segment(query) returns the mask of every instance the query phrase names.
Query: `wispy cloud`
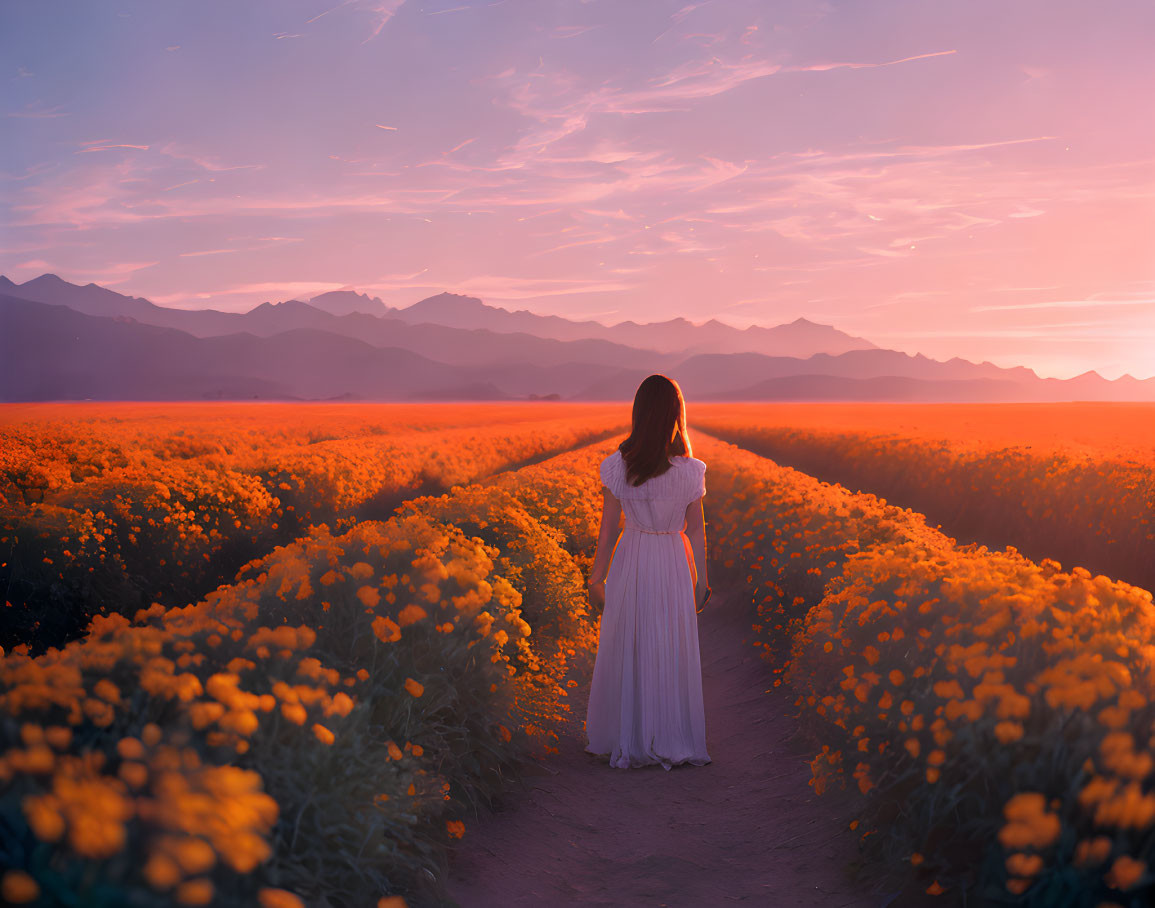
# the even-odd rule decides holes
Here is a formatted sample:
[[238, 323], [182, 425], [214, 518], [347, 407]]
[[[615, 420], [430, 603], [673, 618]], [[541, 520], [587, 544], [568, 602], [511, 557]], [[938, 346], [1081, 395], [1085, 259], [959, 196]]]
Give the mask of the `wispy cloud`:
[[971, 307], [971, 312], [1046, 309], [1083, 308], [1093, 309], [1097, 308], [1121, 306], [1151, 306], [1155, 312], [1155, 296], [1145, 296], [1136, 298], [1117, 298], [1113, 299], [1093, 298], [1077, 300], [1058, 300], [998, 305], [991, 305]]
[[148, 150], [150, 146], [146, 145], [124, 144], [109, 144], [105, 145], [94, 145], [80, 149], [73, 153], [79, 154], [123, 148], [139, 150]]
[[377, 0], [365, 4], [361, 7], [374, 15], [373, 31], [360, 43], [366, 43], [379, 34], [404, 4], [406, 0]]
[[[71, 113], [62, 109], [62, 105], [55, 105], [51, 107], [44, 107], [42, 101], [38, 99], [29, 103], [21, 110], [6, 113], [6, 117], [28, 119], [49, 119], [70, 116]], [[22, 71], [21, 75], [25, 75]]]

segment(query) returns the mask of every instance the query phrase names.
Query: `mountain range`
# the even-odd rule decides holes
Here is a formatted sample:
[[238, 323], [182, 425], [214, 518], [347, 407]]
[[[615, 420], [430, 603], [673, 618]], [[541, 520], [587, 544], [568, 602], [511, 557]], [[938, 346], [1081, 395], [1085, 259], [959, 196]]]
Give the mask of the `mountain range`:
[[712, 319], [699, 326], [681, 318], [646, 324], [626, 321], [611, 325], [492, 307], [473, 297], [441, 292], [402, 309], [348, 289], [321, 294], [307, 301], [266, 302], [245, 313], [167, 308], [93, 284], [76, 285], [48, 273], [19, 285], [0, 275], [0, 401], [99, 399], [157, 400], [256, 399], [307, 400], [631, 400], [640, 380], [656, 371], [676, 378], [688, 398], [698, 400], [1006, 401], [1047, 400], [1155, 400], [1155, 379], [1105, 379], [1092, 371], [1068, 380], [1044, 379], [1025, 367], [1006, 368], [954, 358], [945, 362], [881, 348], [870, 341], [803, 318], [779, 326], [739, 329]]

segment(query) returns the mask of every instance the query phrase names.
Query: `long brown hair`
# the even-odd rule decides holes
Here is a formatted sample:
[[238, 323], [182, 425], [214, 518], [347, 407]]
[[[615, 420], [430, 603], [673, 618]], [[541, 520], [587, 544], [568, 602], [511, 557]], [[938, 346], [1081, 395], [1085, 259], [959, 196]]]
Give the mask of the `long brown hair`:
[[627, 481], [637, 487], [650, 478], [665, 473], [671, 466], [669, 458], [675, 455], [693, 456], [687, 429], [684, 398], [676, 381], [662, 374], [652, 374], [643, 380], [636, 392], [633, 405], [631, 433], [619, 446], [626, 468]]

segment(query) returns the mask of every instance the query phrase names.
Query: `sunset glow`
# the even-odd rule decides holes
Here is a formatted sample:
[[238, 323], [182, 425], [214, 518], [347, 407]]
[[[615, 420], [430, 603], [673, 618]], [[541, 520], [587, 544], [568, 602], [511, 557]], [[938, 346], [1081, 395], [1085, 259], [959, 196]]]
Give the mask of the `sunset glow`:
[[128, 0], [117, 4], [8, 2], [0, 9], [4, 142], [0, 147], [0, 272], [21, 283], [48, 271], [75, 283], [93, 282], [170, 307], [233, 310], [349, 287], [401, 308], [443, 291], [475, 296], [492, 305], [605, 322], [719, 318], [736, 326], [781, 324], [802, 316], [899, 351], [1031, 367], [1040, 375], [1067, 378], [1093, 368], [1106, 378], [1155, 376], [1155, 117], [1150, 116], [1155, 8], [1146, 0], [1114, 0], [1105, 4], [891, 0], [873, 4], [572, 0], [260, 0], [172, 5]]

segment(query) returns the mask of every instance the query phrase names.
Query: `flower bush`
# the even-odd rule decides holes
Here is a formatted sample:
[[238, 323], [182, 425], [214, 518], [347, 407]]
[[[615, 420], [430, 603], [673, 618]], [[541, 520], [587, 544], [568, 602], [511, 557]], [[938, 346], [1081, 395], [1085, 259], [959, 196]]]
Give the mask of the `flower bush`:
[[23, 642], [39, 650], [77, 637], [93, 615], [113, 610], [130, 613], [155, 601], [181, 606], [232, 580], [241, 564], [307, 532], [311, 525], [325, 523], [342, 530], [360, 519], [386, 519], [407, 497], [434, 492], [606, 436], [622, 419], [608, 408], [580, 405], [564, 420], [553, 411], [499, 404], [494, 414], [510, 421], [477, 427], [491, 411], [466, 406], [431, 407], [429, 424], [417, 426], [419, 408], [385, 405], [312, 409], [238, 404], [174, 406], [176, 417], [152, 405], [123, 405], [17, 407], [0, 429], [0, 579], [11, 606], [0, 634], [0, 645], [10, 647]]
[[1015, 551], [958, 545], [911, 511], [894, 507], [871, 495], [855, 494], [699, 434], [694, 441], [712, 465], [712, 488], [724, 497], [715, 541], [730, 570], [754, 585], [758, 616], [751, 630], [785, 683], [794, 691], [806, 725], [822, 744], [811, 765], [817, 792], [838, 780], [863, 795], [864, 847], [878, 859], [908, 861], [935, 895], [953, 887], [979, 892], [995, 904], [1146, 905], [1150, 899], [1155, 775], [1155, 638], [1155, 609], [1150, 591], [1075, 567], [1066, 573], [1052, 558], [1036, 564]]
[[[19, 650], [0, 659], [3, 788], [4, 854], [46, 890], [73, 891], [92, 904], [168, 898], [246, 901], [262, 883], [352, 906], [389, 891], [420, 890], [422, 874], [443, 871], [442, 847], [455, 834], [465, 791], [475, 797], [498, 789], [506, 773], [533, 743], [518, 709], [521, 688], [541, 689], [517, 590], [492, 570], [495, 550], [451, 527], [414, 513], [385, 523], [368, 522], [337, 538], [324, 527], [248, 566], [245, 579], [185, 608], [151, 607], [130, 620], [120, 615], [96, 618], [87, 637], [33, 659]], [[203, 803], [204, 826], [190, 825], [190, 809]], [[183, 863], [168, 852], [179, 847], [200, 856]], [[220, 819], [242, 822], [237, 830], [220, 829]]]
[[1011, 546], [1039, 560], [1048, 556], [1150, 588], [1155, 587], [1155, 465], [1150, 404], [935, 405], [929, 406], [819, 407], [808, 411], [707, 406], [702, 426], [717, 436], [827, 480], [888, 497], [914, 509], [958, 539]]
[[[157, 602], [130, 615], [96, 616], [84, 638], [34, 656], [24, 644], [0, 656], [0, 854], [11, 871], [0, 884], [18, 896], [100, 904], [309, 904], [362, 905], [390, 892], [433, 901], [452, 844], [467, 833], [469, 811], [502, 791], [530, 754], [556, 751], [557, 725], [568, 708], [567, 691], [590, 669], [596, 631], [588, 616], [583, 579], [564, 533], [538, 520], [504, 487], [481, 484], [409, 503], [388, 521], [362, 521], [341, 534], [324, 525], [241, 566], [235, 581], [182, 608]], [[575, 457], [527, 468], [573, 479]]]

